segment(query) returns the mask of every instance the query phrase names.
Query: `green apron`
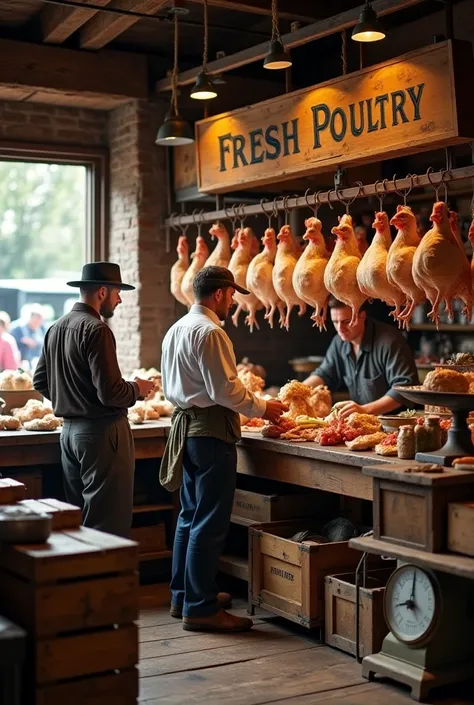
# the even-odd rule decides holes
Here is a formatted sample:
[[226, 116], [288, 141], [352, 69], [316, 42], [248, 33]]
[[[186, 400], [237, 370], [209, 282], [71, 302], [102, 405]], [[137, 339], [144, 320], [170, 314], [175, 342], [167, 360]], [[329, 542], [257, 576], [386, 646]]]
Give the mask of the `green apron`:
[[205, 408], [193, 407], [185, 410], [178, 408], [173, 411], [171, 430], [165, 448], [160, 468], [160, 484], [171, 492], [181, 488], [183, 474], [183, 456], [187, 437], [209, 437], [216, 438], [226, 443], [236, 443], [241, 437], [240, 419], [239, 414], [225, 407], [216, 405]]

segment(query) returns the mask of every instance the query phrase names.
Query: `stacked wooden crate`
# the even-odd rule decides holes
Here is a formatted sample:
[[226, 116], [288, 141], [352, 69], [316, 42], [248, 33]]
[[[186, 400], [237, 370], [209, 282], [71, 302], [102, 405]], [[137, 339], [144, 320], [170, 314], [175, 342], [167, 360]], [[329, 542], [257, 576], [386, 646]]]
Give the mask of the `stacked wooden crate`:
[[80, 510], [55, 500], [25, 500], [25, 505], [51, 514], [53, 530], [47, 542], [41, 545], [3, 545], [0, 554], [0, 601], [2, 613], [28, 632], [28, 654], [23, 682], [25, 686], [25, 701], [34, 705], [131, 705], [136, 702], [138, 691], [137, 663], [138, 659], [138, 636], [135, 621], [138, 615], [138, 547], [134, 542], [80, 526], [81, 516]]

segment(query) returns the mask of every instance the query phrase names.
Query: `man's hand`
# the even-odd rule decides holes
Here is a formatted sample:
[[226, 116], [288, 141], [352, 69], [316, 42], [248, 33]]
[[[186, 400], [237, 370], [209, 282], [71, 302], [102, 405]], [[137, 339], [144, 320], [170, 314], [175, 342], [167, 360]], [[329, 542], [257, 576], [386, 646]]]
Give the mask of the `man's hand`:
[[335, 405], [337, 409], [338, 413], [338, 417], [344, 420], [348, 418], [351, 414], [355, 412], [360, 413], [367, 413], [364, 406], [358, 404], [352, 401], [348, 400], [349, 401], [340, 402]]
[[135, 376], [134, 381], [138, 385], [139, 389], [139, 398], [146, 399], [153, 390], [155, 386], [154, 381], [142, 379]]
[[277, 424], [281, 416], [284, 412], [288, 411], [288, 407], [284, 404], [277, 400], [270, 400], [266, 402], [266, 410], [264, 414], [263, 413], [263, 418], [269, 421], [274, 424]]
[[35, 340], [29, 337], [23, 337], [20, 341], [21, 343], [30, 348], [34, 348], [38, 345], [38, 341]]

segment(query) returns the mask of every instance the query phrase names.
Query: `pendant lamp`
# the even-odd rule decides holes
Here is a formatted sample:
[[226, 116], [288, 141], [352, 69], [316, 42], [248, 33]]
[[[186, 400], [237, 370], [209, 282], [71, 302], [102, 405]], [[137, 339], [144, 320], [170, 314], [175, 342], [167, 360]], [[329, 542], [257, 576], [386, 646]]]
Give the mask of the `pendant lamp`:
[[277, 0], [272, 0], [272, 5], [271, 9], [272, 13], [272, 33], [269, 50], [268, 54], [264, 61], [264, 68], [272, 70], [285, 69], [290, 67], [292, 63], [289, 53], [286, 51], [282, 41], [279, 28], [277, 4]]
[[192, 127], [179, 115], [178, 106], [178, 13], [174, 12], [174, 63], [172, 77], [172, 88], [170, 108], [164, 122], [159, 129], [155, 142], [158, 146], [182, 146], [194, 142], [194, 137]]
[[386, 34], [384, 29], [377, 17], [375, 10], [373, 9], [370, 1], [366, 0], [365, 5], [359, 17], [359, 21], [352, 31], [352, 40], [360, 42], [372, 42], [379, 41], [385, 38]]
[[202, 69], [190, 94], [191, 98], [199, 100], [208, 100], [217, 97], [217, 92], [213, 83], [207, 72], [208, 46], [208, 0], [204, 0], [204, 41], [203, 54]]

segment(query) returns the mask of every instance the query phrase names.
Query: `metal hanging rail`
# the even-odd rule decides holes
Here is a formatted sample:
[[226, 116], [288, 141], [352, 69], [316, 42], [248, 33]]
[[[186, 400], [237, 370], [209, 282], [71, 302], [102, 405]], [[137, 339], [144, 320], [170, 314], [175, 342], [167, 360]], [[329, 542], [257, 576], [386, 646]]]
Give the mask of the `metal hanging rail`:
[[412, 189], [432, 186], [435, 190], [437, 197], [442, 186], [446, 189], [449, 183], [464, 179], [474, 178], [474, 165], [465, 167], [449, 170], [444, 169], [434, 173], [430, 167], [425, 174], [419, 175], [412, 174], [398, 179], [395, 174], [392, 180], [381, 180], [369, 185], [364, 185], [359, 182], [353, 187], [341, 189], [336, 188], [326, 191], [318, 191], [310, 195], [306, 192], [305, 196], [284, 196], [275, 198], [273, 202], [250, 205], [246, 206], [242, 205], [231, 208], [208, 212], [203, 211], [189, 215], [174, 215], [165, 221], [165, 226], [173, 228], [214, 222], [218, 220], [230, 220], [265, 214], [267, 216], [282, 211], [289, 211], [301, 208], [314, 208], [335, 203], [342, 203], [347, 207], [358, 198], [367, 198], [371, 196], [382, 198], [389, 193], [396, 193], [405, 200]]

